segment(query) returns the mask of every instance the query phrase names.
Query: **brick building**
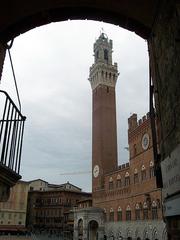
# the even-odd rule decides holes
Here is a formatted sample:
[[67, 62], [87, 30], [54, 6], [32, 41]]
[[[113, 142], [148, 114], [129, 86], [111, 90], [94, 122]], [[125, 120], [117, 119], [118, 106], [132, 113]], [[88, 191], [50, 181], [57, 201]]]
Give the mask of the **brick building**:
[[94, 44], [94, 63], [90, 69], [90, 73], [89, 80], [91, 84], [93, 97], [92, 152], [92, 170], [93, 174], [92, 179], [92, 191], [93, 207], [75, 210], [74, 239], [89, 239], [93, 240], [98, 239], [128, 239], [165, 240], [167, 236], [165, 225], [162, 218], [162, 208], [161, 189], [157, 188], [156, 181], [154, 174], [154, 160], [151, 127], [149, 113], [137, 122], [137, 115], [133, 114], [128, 120], [128, 125], [129, 162], [118, 166], [117, 151], [116, 107], [116, 99], [115, 88], [118, 75], [117, 63], [112, 64], [112, 41], [103, 32]]
[[84, 199], [91, 196], [91, 193], [82, 192], [81, 189], [68, 182], [64, 184], [59, 185], [55, 184], [50, 184], [40, 179], [31, 182], [30, 186], [30, 190], [28, 196], [27, 222], [27, 228], [39, 234], [46, 234], [62, 236], [68, 236], [70, 239], [73, 234], [73, 224], [69, 221], [69, 217], [72, 209], [77, 206], [79, 200]]

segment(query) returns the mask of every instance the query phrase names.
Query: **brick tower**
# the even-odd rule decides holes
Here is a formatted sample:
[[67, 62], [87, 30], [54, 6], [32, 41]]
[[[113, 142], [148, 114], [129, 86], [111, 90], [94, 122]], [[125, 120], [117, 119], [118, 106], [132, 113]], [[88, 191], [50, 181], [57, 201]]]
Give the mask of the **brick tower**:
[[104, 174], [111, 172], [117, 169], [117, 140], [116, 117], [116, 108], [115, 91], [115, 87], [118, 75], [117, 63], [112, 64], [112, 40], [109, 40], [107, 36], [102, 32], [99, 37], [94, 44], [94, 64], [90, 67], [90, 71], [89, 80], [91, 84], [93, 97], [93, 108], [92, 112], [93, 116], [92, 118], [93, 122], [92, 127], [92, 174], [93, 172], [92, 180], [93, 192], [100, 190], [104, 188]]

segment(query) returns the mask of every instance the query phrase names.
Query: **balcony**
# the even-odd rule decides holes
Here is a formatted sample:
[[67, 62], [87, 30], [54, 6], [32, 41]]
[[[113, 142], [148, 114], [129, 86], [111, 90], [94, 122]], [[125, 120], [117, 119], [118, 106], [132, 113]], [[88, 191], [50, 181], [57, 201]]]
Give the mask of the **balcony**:
[[24, 128], [24, 124], [26, 117], [23, 116], [7, 93], [0, 90], [0, 201], [7, 201], [9, 197], [10, 188], [16, 184], [16, 183], [21, 177], [19, 173], [20, 171], [21, 156], [22, 148], [23, 136]]

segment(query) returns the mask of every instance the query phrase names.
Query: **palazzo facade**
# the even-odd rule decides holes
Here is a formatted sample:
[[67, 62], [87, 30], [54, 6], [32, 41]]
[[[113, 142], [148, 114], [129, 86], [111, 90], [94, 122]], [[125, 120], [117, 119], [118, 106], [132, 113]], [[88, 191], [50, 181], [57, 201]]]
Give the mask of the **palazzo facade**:
[[94, 63], [90, 69], [89, 79], [92, 89], [93, 100], [92, 117], [93, 122], [92, 127], [92, 195], [93, 207], [81, 209], [75, 211], [74, 229], [74, 239], [87, 239], [91, 240], [100, 239], [126, 239], [165, 240], [167, 236], [165, 225], [162, 216], [162, 206], [161, 189], [157, 187], [154, 166], [154, 161], [152, 135], [149, 113], [138, 121], [136, 113], [132, 114], [128, 120], [128, 138], [129, 162], [118, 166], [117, 151], [117, 137], [116, 114], [116, 97], [115, 88], [118, 75], [117, 63], [112, 63], [112, 54], [113, 42], [102, 32], [94, 44]]

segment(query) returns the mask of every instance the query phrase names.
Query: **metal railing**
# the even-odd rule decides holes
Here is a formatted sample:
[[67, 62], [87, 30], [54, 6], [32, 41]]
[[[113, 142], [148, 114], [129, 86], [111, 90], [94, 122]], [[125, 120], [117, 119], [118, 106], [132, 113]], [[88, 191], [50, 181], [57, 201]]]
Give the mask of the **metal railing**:
[[22, 145], [23, 139], [24, 125], [26, 117], [21, 114], [21, 113], [12, 100], [8, 94], [4, 91], [0, 90], [0, 118], [1, 116], [0, 123], [0, 165], [11, 170], [17, 174], [19, 174], [20, 168], [21, 159]]

